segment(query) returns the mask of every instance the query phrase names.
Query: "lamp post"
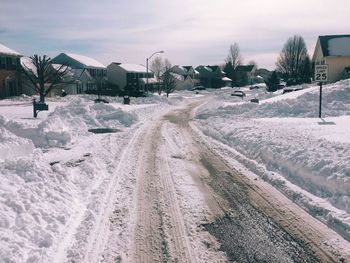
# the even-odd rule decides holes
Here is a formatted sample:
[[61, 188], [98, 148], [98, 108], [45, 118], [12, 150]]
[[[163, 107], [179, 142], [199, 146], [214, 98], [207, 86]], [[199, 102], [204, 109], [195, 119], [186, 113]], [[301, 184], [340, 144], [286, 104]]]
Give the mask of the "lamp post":
[[146, 76], [146, 86], [147, 96], [148, 94], [148, 62], [152, 57], [153, 56], [158, 53], [164, 53], [164, 51], [157, 51], [155, 52], [150, 56], [146, 59], [146, 73], [147, 71]]

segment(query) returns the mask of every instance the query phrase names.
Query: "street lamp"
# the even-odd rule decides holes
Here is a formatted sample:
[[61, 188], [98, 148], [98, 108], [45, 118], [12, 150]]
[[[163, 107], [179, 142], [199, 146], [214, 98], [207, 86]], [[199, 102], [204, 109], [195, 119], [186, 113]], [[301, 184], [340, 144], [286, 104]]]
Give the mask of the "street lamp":
[[146, 76], [146, 86], [147, 96], [148, 94], [148, 62], [151, 58], [153, 56], [158, 53], [164, 53], [164, 51], [157, 51], [155, 52], [150, 56], [146, 59], [146, 73], [147, 71]]

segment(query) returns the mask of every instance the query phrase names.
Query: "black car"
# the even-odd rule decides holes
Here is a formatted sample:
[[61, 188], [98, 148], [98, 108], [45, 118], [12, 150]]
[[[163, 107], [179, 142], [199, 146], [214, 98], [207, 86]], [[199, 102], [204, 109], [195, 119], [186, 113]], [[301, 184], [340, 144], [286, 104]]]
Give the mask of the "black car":
[[199, 90], [203, 90], [207, 89], [203, 86], [196, 86], [191, 89], [192, 91]]
[[255, 85], [254, 86], [250, 86], [249, 89], [251, 90], [255, 89], [259, 89], [259, 86]]
[[243, 98], [243, 97], [247, 95], [242, 91], [237, 90], [235, 91], [232, 93], [231, 92], [231, 96], [235, 96]]

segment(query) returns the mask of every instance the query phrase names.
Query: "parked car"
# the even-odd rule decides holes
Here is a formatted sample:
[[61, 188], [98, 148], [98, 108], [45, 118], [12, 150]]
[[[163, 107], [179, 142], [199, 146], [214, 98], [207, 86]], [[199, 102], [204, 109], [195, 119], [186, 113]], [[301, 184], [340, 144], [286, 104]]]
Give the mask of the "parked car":
[[243, 98], [245, 96], [247, 95], [243, 92], [243, 91], [238, 90], [234, 91], [232, 94], [231, 92], [231, 96], [235, 96]]
[[281, 83], [282, 84], [278, 84], [277, 87], [278, 90], [281, 89], [285, 88], [287, 86], [285, 84]]
[[296, 87], [285, 87], [283, 90], [282, 94], [283, 94], [295, 91], [302, 90], [303, 88], [302, 86], [298, 86]]
[[256, 85], [252, 86], [250, 86], [249, 89], [251, 90], [255, 89], [259, 89], [260, 87]]
[[196, 86], [191, 89], [192, 91], [199, 90], [203, 90], [207, 89], [203, 86]]

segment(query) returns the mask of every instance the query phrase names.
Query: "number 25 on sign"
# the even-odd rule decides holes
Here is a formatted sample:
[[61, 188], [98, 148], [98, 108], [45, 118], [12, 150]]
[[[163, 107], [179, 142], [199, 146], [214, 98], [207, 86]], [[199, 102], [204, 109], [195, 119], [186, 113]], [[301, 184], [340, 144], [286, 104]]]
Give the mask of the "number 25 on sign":
[[315, 81], [324, 82], [326, 82], [328, 79], [328, 65], [315, 65]]

